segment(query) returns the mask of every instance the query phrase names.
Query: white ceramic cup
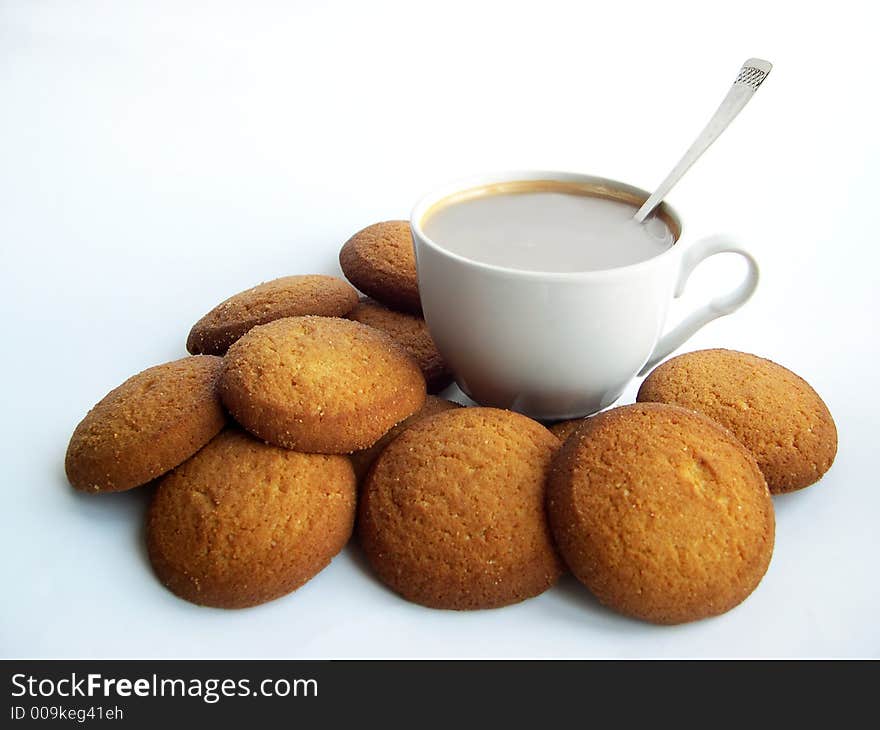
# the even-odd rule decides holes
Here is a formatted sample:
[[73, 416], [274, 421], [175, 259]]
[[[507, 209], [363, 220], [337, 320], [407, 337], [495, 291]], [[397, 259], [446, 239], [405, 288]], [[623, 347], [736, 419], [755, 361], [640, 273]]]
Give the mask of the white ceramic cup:
[[[423, 312], [431, 334], [462, 390], [480, 404], [515, 410], [541, 420], [567, 419], [596, 412], [613, 403], [636, 374], [642, 374], [677, 348], [706, 323], [737, 310], [754, 292], [760, 275], [754, 257], [725, 237], [713, 236], [688, 245], [680, 243], [681, 221], [666, 203], [658, 211], [670, 226], [676, 241], [669, 249], [646, 261], [607, 270], [557, 273], [520, 270], [482, 263], [451, 252], [425, 234], [422, 224], [432, 207], [449, 197], [467, 190], [516, 181], [560, 181], [587, 185], [638, 206], [650, 195], [645, 191], [616, 181], [579, 174], [547, 171], [519, 171], [471, 179], [448, 185], [424, 197], [413, 209], [411, 220]], [[669, 332], [663, 333], [669, 302], [682, 294], [690, 273], [702, 260], [719, 253], [739, 253], [749, 266], [740, 286], [698, 308]]]

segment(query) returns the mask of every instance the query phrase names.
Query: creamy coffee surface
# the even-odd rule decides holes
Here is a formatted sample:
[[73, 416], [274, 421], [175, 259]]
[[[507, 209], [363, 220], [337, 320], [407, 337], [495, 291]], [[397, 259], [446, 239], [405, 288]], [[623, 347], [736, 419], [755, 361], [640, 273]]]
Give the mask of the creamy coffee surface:
[[479, 194], [442, 203], [429, 210], [422, 222], [424, 233], [442, 248], [475, 261], [509, 268], [542, 272], [571, 272], [603, 270], [632, 264], [652, 258], [672, 246], [676, 239], [662, 219], [654, 217], [641, 224], [633, 220], [637, 207], [626, 202], [581, 193], [526, 189], [522, 191]]

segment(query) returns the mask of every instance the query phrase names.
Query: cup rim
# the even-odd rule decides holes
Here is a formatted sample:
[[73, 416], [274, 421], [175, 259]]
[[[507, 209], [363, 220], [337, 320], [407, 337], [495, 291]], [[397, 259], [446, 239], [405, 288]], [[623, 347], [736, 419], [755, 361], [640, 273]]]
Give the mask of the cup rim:
[[645, 260], [631, 264], [605, 269], [565, 272], [540, 271], [507, 267], [479, 261], [448, 250], [429, 237], [422, 228], [422, 219], [431, 207], [442, 200], [457, 193], [487, 185], [511, 182], [544, 180], [605, 185], [647, 200], [650, 193], [642, 189], [613, 179], [573, 172], [550, 170], [513, 170], [467, 177], [446, 184], [421, 197], [411, 211], [410, 220], [411, 232], [430, 248], [442, 255], [466, 265], [486, 271], [522, 278], [562, 280], [575, 280], [609, 278], [653, 265], [663, 259], [677, 254], [683, 231], [680, 217], [673, 207], [664, 201], [659, 206], [675, 223], [678, 228], [678, 235], [674, 243], [662, 252]]

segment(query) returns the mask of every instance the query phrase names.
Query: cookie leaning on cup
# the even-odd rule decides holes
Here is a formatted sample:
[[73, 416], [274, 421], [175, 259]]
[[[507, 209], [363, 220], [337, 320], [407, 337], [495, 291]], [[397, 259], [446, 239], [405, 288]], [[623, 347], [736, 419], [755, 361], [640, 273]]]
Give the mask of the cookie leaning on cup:
[[426, 396], [424, 379], [416, 363], [385, 334], [371, 327], [345, 319], [308, 316], [281, 319], [254, 328], [231, 346], [224, 359], [218, 388], [224, 404], [243, 427], [260, 438], [283, 447], [310, 453], [348, 453], [371, 446], [392, 427], [421, 408]]
[[367, 299], [360, 302], [346, 316], [350, 319], [357, 321], [385, 332], [415, 359], [423, 373], [429, 393], [436, 393], [447, 387], [453, 380], [452, 373], [440, 354], [428, 330], [425, 320], [420, 316], [392, 310], [376, 302]]
[[224, 426], [226, 419], [216, 388], [222, 359], [211, 356], [194, 356], [152, 367], [130, 378], [109, 393], [92, 408], [76, 428], [69, 442], [65, 460], [65, 469], [69, 482], [78, 490], [90, 492], [117, 492], [143, 485], [182, 463], [216, 435]]
[[226, 608], [242, 608], [270, 601], [295, 590], [324, 568], [346, 543], [351, 535], [355, 510], [355, 479], [349, 460], [342, 456], [303, 454], [267, 444], [234, 427], [223, 431], [197, 454], [160, 481], [147, 516], [147, 541], [149, 558], [160, 581], [175, 594], [196, 604]]
[[366, 295], [394, 309], [420, 314], [421, 306], [412, 236], [408, 221], [394, 220], [374, 224], [358, 232], [343, 245], [339, 255], [340, 265], [347, 279]]
[[557, 546], [571, 571], [602, 603], [619, 612], [654, 623], [671, 624], [693, 621], [722, 613], [741, 603], [757, 586], [769, 566], [774, 544], [775, 522], [772, 500], [762, 475], [750, 453], [727, 431], [703, 415], [678, 407], [659, 404], [639, 404], [614, 408], [587, 419], [567, 440], [555, 459], [547, 490], [548, 515]]
[[255, 326], [285, 317], [309, 315], [332, 316], [345, 316], [358, 302], [357, 292], [346, 282], [336, 277], [325, 275], [301, 275], [284, 277], [263, 283], [234, 295], [218, 305], [204, 316], [192, 327], [187, 340], [187, 350], [193, 354], [208, 354], [223, 355], [230, 345]]
[[522, 415], [497, 409], [476, 407], [447, 410], [408, 427], [388, 445], [375, 462], [361, 491], [358, 519], [359, 539], [370, 564], [382, 581], [406, 599], [432, 608], [471, 609], [501, 607], [538, 595], [555, 583], [563, 569], [547, 525], [544, 508], [545, 479], [559, 442], [546, 428]]
[[789, 492], [809, 486], [820, 479], [833, 463], [837, 449], [837, 433], [834, 421], [826, 405], [812, 387], [797, 375], [772, 361], [749, 354], [730, 350], [714, 349], [692, 352], [672, 358], [652, 371], [640, 387], [637, 398], [638, 402], [657, 402], [677, 405], [703, 413], [731, 431], [753, 453], [772, 493]]

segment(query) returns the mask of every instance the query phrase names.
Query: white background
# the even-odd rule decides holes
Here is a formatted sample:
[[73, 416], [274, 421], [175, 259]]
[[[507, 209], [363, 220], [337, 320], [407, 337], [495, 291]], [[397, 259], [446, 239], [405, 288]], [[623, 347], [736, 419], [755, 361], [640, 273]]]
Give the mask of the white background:
[[[866, 4], [737, 2], [384, 2], [214, 3], [178, 2], [7, 2], [0, 2], [0, 245], [2, 249], [2, 508], [0, 512], [0, 653], [5, 656], [350, 657], [876, 656], [880, 654], [877, 447], [878, 176], [877, 38]], [[418, 196], [449, 179], [496, 169], [537, 167], [591, 172], [649, 188], [659, 182], [713, 111], [747, 56], [772, 59], [775, 69], [745, 112], [669, 197], [685, 220], [685, 243], [711, 232], [733, 233], [759, 257], [763, 276], [757, 295], [738, 314], [707, 326], [685, 349], [719, 346], [750, 351], [785, 364], [809, 380], [828, 403], [840, 430], [839, 459], [819, 486], [777, 499], [777, 547], [768, 575], [752, 597], [725, 617], [668, 629], [624, 619], [603, 609], [572, 579], [527, 603], [499, 610], [467, 613], [433, 611], [404, 602], [375, 581], [352, 546], [303, 589], [271, 604], [235, 613], [195, 607], [174, 597], [153, 578], [142, 544], [146, 490], [97, 497], [77, 494], [64, 482], [63, 458], [70, 433], [91, 405], [126, 377], [148, 366], [182, 356], [189, 326], [220, 299], [263, 280], [293, 273], [337, 272], [337, 249], [352, 232], [376, 220], [405, 217]], [[672, 318], [741, 275], [738, 262], [719, 257], [701, 268]], [[632, 402], [637, 382], [620, 402]]]

